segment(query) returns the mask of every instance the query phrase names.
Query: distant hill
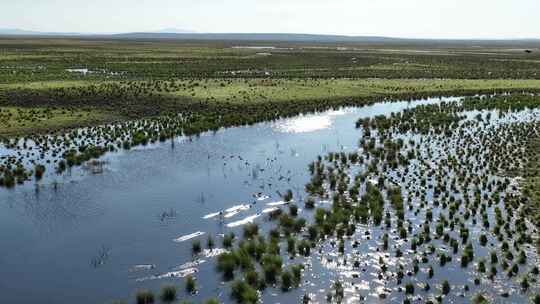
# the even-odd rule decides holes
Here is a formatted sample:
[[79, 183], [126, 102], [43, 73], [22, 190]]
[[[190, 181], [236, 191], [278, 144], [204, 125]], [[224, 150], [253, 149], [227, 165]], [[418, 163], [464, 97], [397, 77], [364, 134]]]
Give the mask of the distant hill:
[[[20, 29], [0, 28], [0, 35], [4, 35], [22, 36], [103, 36], [120, 35], [124, 34], [110, 33], [91, 33], [69, 32], [45, 32], [25, 30]], [[143, 32], [148, 35], [171, 34], [193, 34], [196, 32], [189, 30], [180, 29], [172, 28], [166, 28], [155, 31]]]
[[0, 27], [0, 35], [35, 35], [40, 33], [38, 32], [30, 31], [18, 29], [1, 29]]
[[275, 42], [301, 42], [314, 43], [318, 42], [327, 43], [366, 43], [379, 44], [392, 43], [396, 44], [405, 43], [430, 43], [443, 44], [462, 43], [480, 45], [494, 43], [501, 45], [509, 45], [517, 42], [525, 44], [533, 43], [540, 44], [540, 39], [430, 39], [398, 38], [375, 36], [356, 36], [334, 35], [308, 34], [282, 33], [197, 33], [189, 30], [170, 28], [163, 29], [151, 32], [143, 32], [121, 33], [114, 34], [110, 33], [87, 33], [65, 32], [46, 32], [30, 31], [18, 29], [0, 29], [0, 36], [61, 36], [94, 38], [115, 39], [143, 39], [147, 40], [156, 39], [187, 40], [246, 41]]
[[172, 28], [166, 28], [164, 29], [163, 29], [151, 32], [152, 33], [159, 33], [176, 34], [192, 34], [197, 33], [194, 31], [182, 29]]
[[356, 36], [334, 35], [274, 33], [153, 33], [141, 32], [139, 33], [127, 33], [112, 35], [110, 36], [120, 39], [140, 39], [149, 40], [153, 39], [188, 40], [224, 41], [253, 42], [285, 42], [310, 43], [375, 44], [379, 45], [388, 44], [400, 45], [401, 44], [425, 44], [448, 45], [458, 44], [475, 45], [489, 45], [493, 44], [500, 45], [513, 45], [517, 44], [527, 46], [533, 43], [535, 47], [539, 47], [540, 39], [501, 39], [497, 40], [479, 39], [429, 39], [407, 38], [399, 38], [375, 36]]
[[6, 29], [0, 28], [0, 35], [9, 36], [81, 36], [86, 34], [74, 32], [45, 32], [33, 31], [18, 29]]
[[306, 34], [271, 33], [172, 33], [162, 32], [158, 33], [138, 32], [133, 33], [127, 33], [112, 35], [115, 37], [121, 38], [144, 39], [170, 39], [193, 40], [222, 40], [245, 41], [277, 41], [300, 42], [379, 42], [401, 40], [403, 40], [398, 38], [379, 37], [357, 36], [328, 35]]

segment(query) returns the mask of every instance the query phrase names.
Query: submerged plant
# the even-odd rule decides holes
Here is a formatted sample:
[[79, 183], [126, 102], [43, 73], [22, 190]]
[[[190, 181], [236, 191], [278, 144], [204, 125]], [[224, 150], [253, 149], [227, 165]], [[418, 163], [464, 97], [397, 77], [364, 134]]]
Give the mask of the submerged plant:
[[166, 285], [161, 288], [160, 297], [161, 301], [165, 303], [171, 303], [175, 301], [177, 297], [177, 291], [175, 286], [173, 285]]
[[186, 292], [188, 292], [190, 294], [194, 294], [196, 291], [196, 283], [194, 278], [190, 275], [189, 274], [186, 278], [185, 282], [185, 286]]
[[259, 298], [256, 290], [250, 286], [250, 285], [243, 281], [237, 280], [232, 283], [231, 288], [231, 297], [239, 303], [244, 304], [253, 304], [257, 303]]
[[136, 293], [136, 303], [139, 304], [153, 304], [154, 302], [154, 295], [151, 291], [147, 290], [141, 290]]

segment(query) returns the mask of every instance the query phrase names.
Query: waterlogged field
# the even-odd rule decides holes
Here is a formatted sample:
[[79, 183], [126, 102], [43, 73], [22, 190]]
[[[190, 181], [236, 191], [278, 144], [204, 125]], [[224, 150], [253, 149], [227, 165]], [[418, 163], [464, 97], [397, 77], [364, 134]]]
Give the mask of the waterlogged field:
[[540, 51], [534, 42], [479, 43], [474, 46], [448, 42], [420, 45], [410, 41], [385, 45], [347, 45], [300, 43], [193, 42], [168, 40], [0, 39], [0, 259], [2, 300], [11, 303], [169, 303], [173, 302], [220, 303], [540, 303], [539, 268], [540, 184], [538, 173], [540, 130]]
[[[539, 203], [535, 196], [525, 195], [524, 184], [536, 182], [529, 166], [537, 152], [526, 142], [540, 136], [540, 99], [532, 95], [506, 95], [493, 97], [432, 99], [409, 102], [376, 103], [362, 108], [346, 108], [218, 131], [137, 146], [128, 151], [110, 153], [80, 167], [66, 167], [66, 172], [45, 174], [41, 179], [0, 192], [2, 239], [4, 275], [0, 282], [9, 291], [3, 298], [16, 302], [95, 303], [121, 299], [143, 303], [150, 299], [231, 302], [370, 302], [519, 303], [533, 302], [540, 291], [537, 250], [538, 234], [534, 213]], [[2, 148], [3, 154], [20, 153], [21, 149]], [[33, 293], [24, 292], [26, 283], [32, 287]]]

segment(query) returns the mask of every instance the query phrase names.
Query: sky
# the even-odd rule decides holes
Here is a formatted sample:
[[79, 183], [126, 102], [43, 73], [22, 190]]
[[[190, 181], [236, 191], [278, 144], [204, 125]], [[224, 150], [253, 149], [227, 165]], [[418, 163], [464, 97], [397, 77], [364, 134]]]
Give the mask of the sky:
[[416, 38], [540, 38], [540, 0], [118, 0], [117, 0], [0, 0], [0, 28], [8, 28], [52, 32], [77, 32], [108, 33], [154, 31], [166, 28], [174, 28], [198, 32], [229, 33], [301, 33], [382, 36]]

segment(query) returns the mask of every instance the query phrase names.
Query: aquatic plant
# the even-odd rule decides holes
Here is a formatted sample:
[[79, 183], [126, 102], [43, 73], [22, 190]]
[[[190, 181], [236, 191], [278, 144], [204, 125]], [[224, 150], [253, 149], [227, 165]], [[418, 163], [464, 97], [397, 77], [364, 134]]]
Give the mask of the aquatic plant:
[[173, 285], [164, 285], [166, 286], [162, 286], [160, 293], [160, 300], [165, 303], [171, 303], [175, 301], [177, 297], [177, 290], [175, 286]]
[[292, 203], [289, 207], [290, 215], [294, 217], [296, 217], [298, 214], [298, 206], [297, 206], [293, 204]]
[[37, 180], [39, 180], [43, 177], [45, 170], [46, 172], [46, 167], [43, 165], [36, 165], [34, 169], [34, 175]]
[[283, 196], [284, 201], [287, 202], [291, 202], [293, 198], [293, 194], [292, 190], [288, 189]]
[[313, 209], [315, 206], [315, 202], [313, 198], [309, 198], [305, 200], [305, 208], [308, 209]]
[[154, 295], [151, 291], [147, 290], [141, 290], [136, 293], [136, 303], [139, 304], [150, 304], [154, 303]]
[[489, 302], [482, 294], [478, 293], [472, 297], [471, 302], [471, 303], [476, 304], [488, 304]]
[[441, 289], [442, 289], [442, 293], [445, 295], [446, 295], [450, 292], [451, 288], [449, 283], [446, 279], [445, 281], [443, 281]]
[[195, 254], [199, 254], [202, 250], [201, 244], [199, 240], [196, 240], [192, 242], [192, 253]]
[[300, 240], [302, 241], [298, 242], [297, 247], [298, 252], [303, 256], [307, 257], [310, 255], [311, 249], [311, 243], [307, 240]]
[[189, 275], [187, 276], [186, 277], [185, 284], [185, 288], [186, 292], [190, 294], [194, 294], [196, 291], [196, 282], [194, 278], [190, 275]]
[[224, 252], [226, 253], [221, 253], [217, 258], [217, 267], [218, 271], [222, 272], [223, 276], [226, 280], [230, 280], [234, 278], [234, 271], [237, 267], [237, 263], [236, 256], [232, 253]]
[[414, 285], [411, 283], [407, 283], [405, 286], [405, 290], [406, 294], [412, 294], [410, 295], [414, 294]]
[[231, 232], [225, 235], [224, 234], [223, 240], [222, 242], [224, 247], [227, 249], [232, 247], [235, 237], [234, 233]]
[[344, 297], [344, 288], [342, 283], [338, 280], [337, 280], [333, 283], [332, 288], [334, 292], [334, 295], [333, 295], [336, 300], [337, 303], [341, 303]]
[[243, 281], [238, 280], [231, 283], [231, 297], [237, 301], [238, 303], [253, 304], [257, 303], [259, 298], [256, 290], [250, 286], [250, 285]]
[[244, 280], [252, 287], [258, 290], [264, 290], [266, 287], [266, 283], [263, 278], [260, 277], [258, 272], [255, 270], [248, 270], [244, 275]]
[[215, 245], [214, 242], [213, 238], [210, 236], [208, 236], [207, 241], [207, 248], [209, 249], [213, 249]]
[[258, 235], [259, 230], [259, 226], [258, 225], [253, 223], [250, 223], [246, 225], [245, 224], [243, 232], [244, 238], [248, 238], [246, 239], [252, 238], [257, 235]]
[[272, 284], [276, 282], [277, 275], [281, 273], [282, 265], [283, 263], [281, 257], [278, 255], [267, 254], [262, 257], [261, 262], [261, 266], [262, 266], [266, 282]]
[[281, 290], [285, 292], [289, 290], [291, 288], [292, 284], [292, 274], [288, 271], [283, 271], [281, 274]]

